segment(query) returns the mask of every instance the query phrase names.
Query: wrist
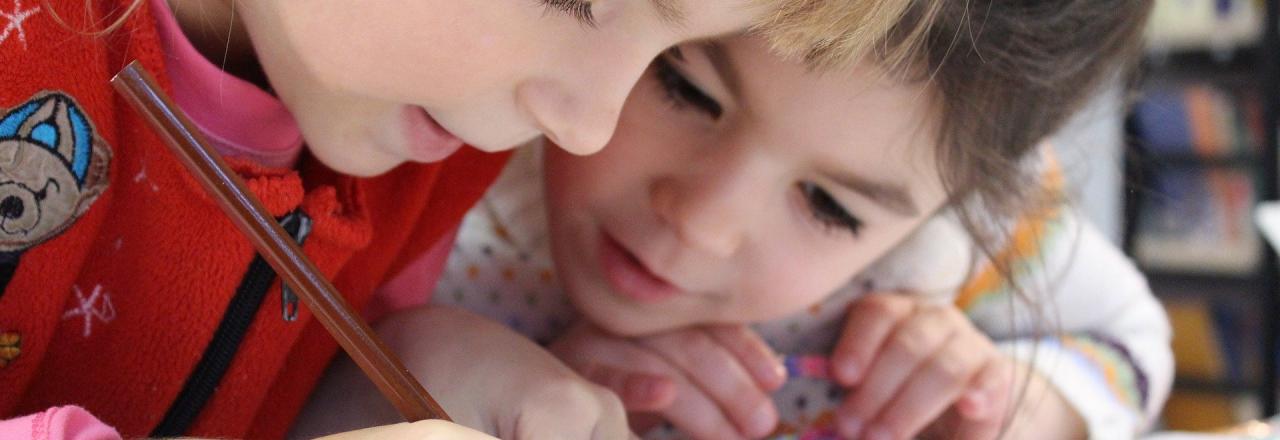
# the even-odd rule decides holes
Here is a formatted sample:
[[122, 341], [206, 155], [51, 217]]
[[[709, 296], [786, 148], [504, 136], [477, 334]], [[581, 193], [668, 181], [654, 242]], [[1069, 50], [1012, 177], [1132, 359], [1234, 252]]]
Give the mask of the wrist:
[[1021, 362], [1015, 362], [1017, 373], [1012, 395], [1014, 406], [1013, 421], [1010, 425], [1010, 438], [1073, 439], [1087, 438], [1088, 430], [1083, 418], [1050, 380], [1034, 368]]

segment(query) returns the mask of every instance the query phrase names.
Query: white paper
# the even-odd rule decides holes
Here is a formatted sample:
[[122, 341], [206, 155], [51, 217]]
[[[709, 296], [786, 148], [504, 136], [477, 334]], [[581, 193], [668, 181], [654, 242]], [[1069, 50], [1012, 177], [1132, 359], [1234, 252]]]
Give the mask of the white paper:
[[1274, 248], [1280, 250], [1280, 202], [1268, 202], [1259, 204], [1256, 213], [1256, 219], [1260, 229], [1264, 235]]

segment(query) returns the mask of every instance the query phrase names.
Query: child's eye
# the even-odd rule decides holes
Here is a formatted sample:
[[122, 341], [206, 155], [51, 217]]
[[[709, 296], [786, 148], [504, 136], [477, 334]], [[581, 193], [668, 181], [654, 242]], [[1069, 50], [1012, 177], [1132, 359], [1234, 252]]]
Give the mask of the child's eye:
[[592, 2], [588, 0], [541, 0], [548, 9], [553, 9], [571, 16], [587, 26], [592, 27], [596, 27], [595, 19], [593, 15]]
[[863, 225], [862, 221], [852, 215], [825, 190], [815, 184], [807, 182], [799, 183], [799, 188], [808, 204], [811, 212], [816, 219], [824, 225], [833, 228], [841, 228], [845, 229], [856, 237], [860, 231]]
[[673, 52], [668, 55], [659, 56], [654, 62], [655, 75], [666, 94], [669, 101], [678, 108], [682, 108], [687, 105], [692, 105], [698, 110], [708, 115], [714, 119], [718, 119], [723, 114], [723, 109], [720, 104], [687, 79], [667, 58], [668, 56], [679, 57], [678, 52]]

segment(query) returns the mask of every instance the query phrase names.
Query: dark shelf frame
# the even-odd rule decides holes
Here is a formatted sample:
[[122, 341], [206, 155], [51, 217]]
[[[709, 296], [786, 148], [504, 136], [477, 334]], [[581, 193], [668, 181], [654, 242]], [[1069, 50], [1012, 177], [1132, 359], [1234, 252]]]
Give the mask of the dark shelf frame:
[[1164, 166], [1175, 167], [1197, 167], [1220, 168], [1247, 168], [1259, 166], [1260, 157], [1252, 154], [1237, 154], [1218, 156], [1207, 156], [1191, 153], [1149, 153], [1145, 158], [1151, 166], [1160, 167]]
[[1238, 47], [1223, 51], [1217, 51], [1206, 48], [1200, 49], [1161, 51], [1148, 51], [1144, 61], [1154, 67], [1164, 70], [1173, 70], [1179, 72], [1193, 72], [1211, 70], [1220, 73], [1249, 73], [1256, 72], [1262, 58], [1259, 44], [1252, 44]]
[[[1265, 4], [1264, 29], [1262, 40], [1262, 66], [1259, 79], [1264, 88], [1264, 147], [1262, 151], [1262, 188], [1260, 199], [1264, 201], [1280, 201], [1280, 180], [1277, 175], [1278, 158], [1277, 151], [1280, 147], [1277, 126], [1280, 121], [1280, 30], [1277, 23], [1280, 18], [1280, 0], [1267, 0]], [[1277, 412], [1277, 381], [1279, 372], [1276, 349], [1280, 346], [1280, 318], [1280, 276], [1276, 251], [1273, 246], [1263, 246], [1262, 266], [1258, 273], [1260, 283], [1264, 286], [1263, 301], [1265, 314], [1262, 323], [1264, 329], [1262, 359], [1261, 397], [1264, 416], [1271, 416]]]
[[1195, 392], [1201, 392], [1219, 394], [1249, 394], [1256, 393], [1260, 386], [1257, 382], [1225, 381], [1181, 378], [1176, 378], [1174, 384], [1176, 388], [1182, 389]]

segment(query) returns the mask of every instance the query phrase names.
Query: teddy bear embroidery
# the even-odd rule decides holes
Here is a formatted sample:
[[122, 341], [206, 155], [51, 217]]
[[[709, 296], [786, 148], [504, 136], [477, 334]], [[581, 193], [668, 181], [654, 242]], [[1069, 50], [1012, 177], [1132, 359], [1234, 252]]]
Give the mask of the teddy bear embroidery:
[[0, 296], [12, 276], [23, 252], [55, 237], [73, 224], [107, 188], [111, 151], [97, 135], [93, 124], [73, 98], [63, 93], [44, 90], [23, 103], [7, 110], [0, 117]]

